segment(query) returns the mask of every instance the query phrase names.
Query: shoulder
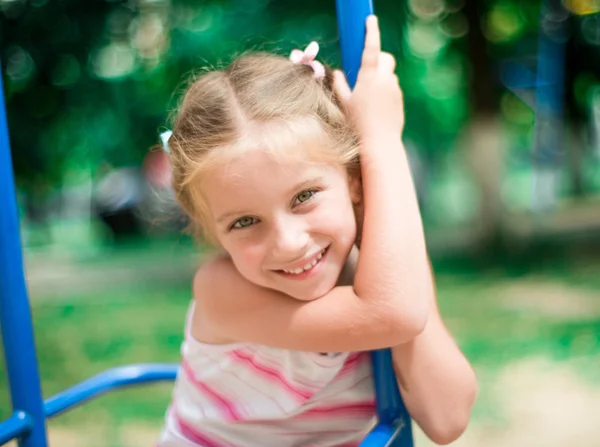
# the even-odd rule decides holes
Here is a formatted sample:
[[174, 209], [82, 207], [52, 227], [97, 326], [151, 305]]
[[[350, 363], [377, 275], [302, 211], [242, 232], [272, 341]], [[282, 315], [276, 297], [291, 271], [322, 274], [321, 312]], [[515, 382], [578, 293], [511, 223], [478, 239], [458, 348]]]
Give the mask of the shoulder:
[[230, 258], [226, 255], [218, 255], [204, 262], [197, 270], [194, 276], [192, 286], [194, 305], [194, 313], [192, 321], [192, 333], [197, 340], [220, 343], [226, 342], [222, 337], [220, 328], [228, 314], [227, 309], [231, 309], [235, 304], [238, 294], [227, 293], [225, 285], [235, 282], [235, 276], [241, 277]]
[[225, 308], [230, 305], [235, 304], [234, 301], [239, 299], [239, 292], [243, 291], [247, 281], [238, 271], [230, 257], [226, 254], [219, 254], [203, 263], [197, 270], [194, 276], [192, 289], [195, 305], [206, 312], [210, 312]]
[[204, 262], [197, 270], [194, 276], [193, 283], [193, 290], [194, 298], [206, 296], [207, 289], [219, 284], [220, 280], [229, 278], [230, 279], [237, 275], [240, 276], [231, 259], [227, 254], [219, 254]]
[[[222, 254], [207, 261], [198, 268], [193, 281], [193, 296], [196, 307], [216, 322], [222, 324], [226, 323], [238, 314], [247, 311], [252, 302], [259, 300], [266, 292], [263, 288], [254, 284], [241, 275], [228, 255]], [[248, 297], [254, 297], [254, 300], [249, 300]]]

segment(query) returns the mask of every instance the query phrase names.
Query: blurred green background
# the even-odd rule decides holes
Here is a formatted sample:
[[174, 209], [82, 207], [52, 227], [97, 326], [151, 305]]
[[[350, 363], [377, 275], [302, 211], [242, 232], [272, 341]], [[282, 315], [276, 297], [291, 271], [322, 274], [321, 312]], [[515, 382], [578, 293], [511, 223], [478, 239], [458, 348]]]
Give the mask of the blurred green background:
[[[384, 49], [395, 54], [406, 103], [407, 128], [405, 134], [436, 274], [441, 310], [452, 332], [477, 371], [481, 390], [468, 431], [455, 446], [600, 446], [596, 417], [600, 391], [600, 3], [596, 0], [374, 0], [381, 23]], [[243, 0], [88, 0], [0, 0], [0, 50], [27, 272], [45, 397], [107, 368], [129, 362], [177, 362], [192, 272], [211, 249], [181, 233], [186, 224], [173, 201], [165, 155], [154, 149], [190, 72], [226, 63], [245, 49], [260, 49], [284, 54], [315, 39], [322, 45], [319, 58], [337, 67], [340, 61], [333, 1]], [[171, 393], [169, 384], [109, 395], [50, 423], [51, 445], [105, 447], [153, 445]], [[0, 368], [0, 420], [11, 414], [3, 364]], [[418, 446], [431, 445], [417, 432]]]

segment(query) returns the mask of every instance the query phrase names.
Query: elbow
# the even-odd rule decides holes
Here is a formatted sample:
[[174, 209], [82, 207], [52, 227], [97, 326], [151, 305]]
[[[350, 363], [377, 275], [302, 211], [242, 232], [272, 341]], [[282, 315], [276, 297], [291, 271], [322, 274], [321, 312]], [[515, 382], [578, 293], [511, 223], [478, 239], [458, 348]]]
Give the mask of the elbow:
[[445, 418], [445, 420], [432, 424], [428, 427], [424, 427], [424, 431], [431, 441], [438, 445], [447, 445], [452, 443], [458, 439], [466, 430], [470, 419], [470, 408], [465, 411], [456, 411], [451, 417]]
[[389, 314], [394, 321], [395, 326], [397, 330], [397, 337], [395, 345], [403, 344], [411, 341], [422, 333], [427, 326], [433, 308], [431, 304], [434, 297], [425, 291], [419, 288], [410, 293], [410, 298], [408, 301], [409, 296], [405, 296], [402, 304], [396, 302], [389, 310]]
[[433, 427], [426, 432], [425, 432], [429, 439], [437, 445], [448, 445], [455, 441], [463, 434], [467, 427], [468, 423], [468, 417], [467, 419], [454, 421], [452, 424], [448, 423], [439, 426]]
[[470, 418], [471, 411], [477, 396], [477, 386], [475, 380], [470, 390], [464, 394], [462, 401], [460, 405], [456, 405], [453, 409], [449, 409], [442, 414], [438, 414], [437, 420], [433, 421], [430, 420], [428, 424], [423, 424], [422, 428], [425, 434], [437, 445], [447, 445], [457, 440], [467, 429]]
[[385, 313], [385, 317], [388, 321], [388, 326], [393, 339], [389, 346], [397, 346], [409, 342], [422, 333], [427, 325], [430, 313], [429, 306], [423, 306], [420, 308], [415, 307], [409, 310], [396, 308]]

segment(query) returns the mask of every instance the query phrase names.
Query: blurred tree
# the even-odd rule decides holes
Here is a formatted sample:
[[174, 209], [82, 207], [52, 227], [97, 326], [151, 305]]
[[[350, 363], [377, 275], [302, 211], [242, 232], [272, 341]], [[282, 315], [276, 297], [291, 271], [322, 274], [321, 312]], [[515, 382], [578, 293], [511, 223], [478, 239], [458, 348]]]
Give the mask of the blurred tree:
[[[175, 105], [173, 91], [188, 73], [204, 65], [215, 65], [248, 48], [287, 51], [294, 46], [306, 44], [309, 39], [317, 38], [325, 44], [324, 55], [335, 62], [336, 25], [333, 7], [314, 0], [300, 3], [248, 0], [228, 1], [224, 0], [202, 1], [169, 0], [131, 2], [95, 0], [83, 2], [76, 0], [47, 1], [41, 0], [17, 0], [0, 3], [0, 55], [5, 82], [8, 114], [16, 177], [20, 187], [26, 191], [40, 190], [40, 184], [50, 188], [61, 185], [80, 170], [94, 170], [106, 162], [115, 166], [138, 164], [149, 147], [156, 143], [159, 127], [165, 124], [166, 112]], [[281, 41], [289, 48], [279, 49]]]
[[[9, 124], [17, 182], [26, 194], [30, 210], [52, 190], [93, 177], [107, 167], [139, 166], [149, 147], [157, 143], [157, 135], [167, 123], [168, 110], [174, 108], [185, 76], [200, 67], [218, 65], [249, 48], [286, 53], [315, 39], [322, 43], [321, 59], [338, 66], [339, 62], [334, 2], [267, 0], [92, 0], [0, 0], [0, 56], [6, 91]], [[431, 178], [434, 170], [456, 146], [457, 137], [474, 116], [492, 123], [499, 111], [512, 110], [499, 81], [498, 66], [505, 59], [535, 54], [540, 0], [375, 0], [375, 8], [382, 22], [384, 48], [398, 56], [398, 72], [405, 94], [407, 114], [406, 137]], [[574, 101], [582, 114], [591, 115], [591, 93], [598, 84], [598, 12], [589, 8], [594, 2], [568, 0], [568, 7], [583, 14], [576, 22], [579, 50], [571, 54], [569, 64], [582, 63], [584, 75], [572, 75]], [[474, 147], [493, 147], [485, 128]], [[500, 174], [500, 170], [482, 176], [482, 184]], [[493, 200], [481, 200], [485, 206], [493, 206]], [[499, 192], [490, 191], [498, 200]]]

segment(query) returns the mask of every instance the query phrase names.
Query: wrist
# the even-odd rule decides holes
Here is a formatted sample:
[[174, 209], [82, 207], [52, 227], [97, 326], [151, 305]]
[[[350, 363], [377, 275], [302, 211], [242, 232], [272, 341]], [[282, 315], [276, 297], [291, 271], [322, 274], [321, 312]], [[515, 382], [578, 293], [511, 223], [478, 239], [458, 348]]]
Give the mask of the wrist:
[[397, 170], [398, 166], [397, 163], [407, 161], [406, 151], [400, 136], [393, 136], [380, 134], [361, 139], [360, 157], [361, 159], [361, 165], [368, 170], [383, 168], [389, 168], [391, 163]]
[[382, 139], [392, 140], [393, 139], [402, 139], [404, 125], [400, 123], [389, 122], [383, 117], [380, 119], [359, 120], [355, 121], [355, 127], [361, 140]]

